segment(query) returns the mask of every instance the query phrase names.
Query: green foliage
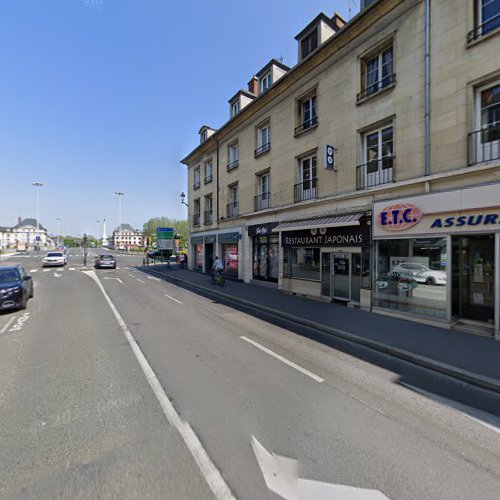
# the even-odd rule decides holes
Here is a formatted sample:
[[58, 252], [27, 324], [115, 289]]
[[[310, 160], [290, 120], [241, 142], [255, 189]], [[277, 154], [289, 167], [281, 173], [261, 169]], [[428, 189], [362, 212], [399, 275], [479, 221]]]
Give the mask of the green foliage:
[[144, 224], [143, 229], [144, 236], [150, 238], [150, 242], [156, 242], [156, 229], [159, 227], [170, 227], [174, 228], [176, 233], [180, 236], [180, 244], [181, 250], [187, 249], [189, 225], [187, 220], [179, 220], [166, 217], [157, 217], [149, 220]]

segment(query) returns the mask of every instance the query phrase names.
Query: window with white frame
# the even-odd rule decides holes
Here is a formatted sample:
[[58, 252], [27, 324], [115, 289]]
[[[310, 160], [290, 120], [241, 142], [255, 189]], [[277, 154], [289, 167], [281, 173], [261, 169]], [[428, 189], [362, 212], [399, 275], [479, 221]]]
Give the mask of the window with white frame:
[[317, 125], [317, 99], [316, 95], [310, 95], [298, 101], [298, 125], [295, 130], [295, 133], [298, 134]]
[[204, 220], [204, 224], [211, 224], [212, 222], [213, 201], [213, 198], [211, 194], [205, 197], [205, 209]]
[[256, 207], [255, 205], [256, 210], [260, 210], [270, 208], [270, 199], [271, 195], [270, 188], [270, 174], [268, 171], [257, 176], [257, 188]]
[[240, 111], [240, 101], [238, 100], [233, 103], [232, 102], [231, 111], [231, 116], [233, 116], [237, 115]]
[[475, 0], [476, 3], [475, 8], [475, 23], [476, 27], [473, 38], [477, 38], [490, 32], [500, 27], [500, 0]]
[[239, 163], [239, 147], [237, 142], [233, 143], [228, 146], [228, 167], [227, 165], [228, 170], [230, 170], [237, 167]]
[[301, 59], [304, 59], [318, 48], [318, 29], [316, 28], [301, 40]]
[[234, 184], [229, 186], [228, 187], [228, 198], [229, 202], [227, 208], [227, 213], [228, 217], [233, 217], [238, 215], [239, 195], [238, 184]]
[[193, 187], [194, 189], [198, 189], [200, 187], [201, 181], [200, 171], [200, 167], [199, 166], [195, 168], [193, 172]]
[[205, 176], [204, 180], [205, 184], [212, 182], [213, 176], [213, 164], [212, 159], [210, 159], [205, 162]]
[[269, 150], [270, 148], [270, 143], [271, 139], [270, 134], [270, 124], [268, 123], [257, 128], [257, 144], [256, 155], [260, 154]]
[[365, 188], [394, 181], [393, 180], [394, 149], [393, 130], [392, 124], [370, 131], [363, 136], [363, 148], [364, 162], [358, 174], [358, 188]]
[[393, 46], [391, 45], [378, 52], [378, 53], [362, 60], [362, 91], [358, 96], [358, 100], [365, 98], [385, 88], [394, 83], [393, 50]]
[[317, 159], [316, 155], [312, 155], [299, 160], [299, 171], [298, 173], [299, 183], [295, 186], [294, 201], [298, 202], [316, 198], [317, 196]]
[[201, 206], [200, 199], [195, 199], [193, 203], [193, 225], [198, 225], [200, 224], [200, 220]]
[[477, 125], [477, 131], [471, 134], [476, 146], [473, 151], [476, 155], [475, 162], [479, 162], [495, 160], [500, 158], [500, 81], [480, 88], [476, 91], [476, 105], [475, 118]]
[[260, 88], [260, 93], [263, 93], [269, 89], [272, 84], [272, 72], [270, 71], [265, 74], [265, 75], [261, 77], [259, 82]]

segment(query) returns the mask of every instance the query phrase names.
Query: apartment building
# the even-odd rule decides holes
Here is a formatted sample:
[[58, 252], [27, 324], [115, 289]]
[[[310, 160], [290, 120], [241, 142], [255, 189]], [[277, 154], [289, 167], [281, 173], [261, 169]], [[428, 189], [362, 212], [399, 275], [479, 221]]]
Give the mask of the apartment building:
[[122, 224], [120, 228], [117, 228], [113, 233], [112, 239], [114, 248], [122, 250], [126, 250], [134, 248], [142, 248], [144, 240], [142, 232], [133, 228], [133, 227], [128, 224]]
[[500, 337], [500, 2], [493, 0], [435, 0], [374, 0], [362, 2], [362, 10], [347, 23], [339, 16], [318, 15], [297, 36], [298, 62], [292, 69], [273, 59], [252, 78], [247, 87], [230, 98], [229, 119], [221, 128], [201, 127], [199, 145], [181, 161], [188, 167], [190, 234], [190, 268], [208, 272], [216, 253], [224, 260], [227, 273], [246, 281], [267, 281], [287, 292], [336, 301], [390, 315]]
[[11, 227], [0, 227], [0, 250], [5, 249], [13, 249], [17, 247], [19, 243], [25, 245], [27, 249], [34, 249], [37, 245], [37, 237], [38, 239], [38, 245], [43, 248], [46, 248], [52, 245], [52, 239], [48, 234], [47, 230], [40, 223], [37, 231], [37, 223], [36, 219], [29, 218], [23, 219], [19, 216], [18, 219], [17, 224]]

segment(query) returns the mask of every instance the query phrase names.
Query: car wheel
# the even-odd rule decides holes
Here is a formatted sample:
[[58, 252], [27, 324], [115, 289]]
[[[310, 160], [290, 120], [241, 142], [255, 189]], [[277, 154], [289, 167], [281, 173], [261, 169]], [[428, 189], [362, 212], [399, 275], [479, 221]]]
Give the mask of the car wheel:
[[32, 285], [31, 290], [29, 296], [30, 299], [34, 297], [34, 289]]
[[21, 303], [21, 304], [19, 309], [21, 310], [25, 310], [27, 307], [28, 297], [26, 297]]
[[435, 285], [436, 281], [435, 278], [431, 277], [429, 277], [425, 280], [425, 284], [428, 285]]

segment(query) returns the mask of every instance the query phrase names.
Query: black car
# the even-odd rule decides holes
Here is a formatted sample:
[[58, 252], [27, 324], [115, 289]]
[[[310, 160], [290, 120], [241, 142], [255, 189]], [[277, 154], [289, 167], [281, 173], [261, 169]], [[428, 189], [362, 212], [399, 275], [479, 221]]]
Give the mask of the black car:
[[172, 250], [162, 249], [158, 249], [153, 251], [148, 251], [148, 257], [151, 259], [163, 259], [168, 260], [173, 253]]
[[94, 266], [96, 269], [103, 268], [107, 268], [116, 269], [117, 264], [114, 256], [110, 254], [103, 254], [102, 255], [98, 255], [95, 259]]
[[34, 291], [32, 277], [20, 265], [15, 266], [4, 266], [0, 267], [0, 310], [15, 309], [26, 309], [28, 300], [34, 296]]

